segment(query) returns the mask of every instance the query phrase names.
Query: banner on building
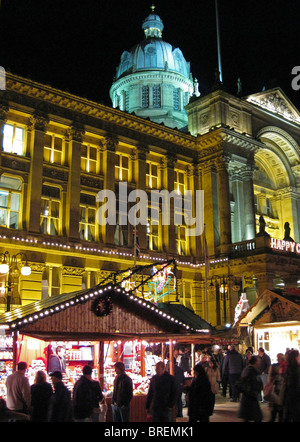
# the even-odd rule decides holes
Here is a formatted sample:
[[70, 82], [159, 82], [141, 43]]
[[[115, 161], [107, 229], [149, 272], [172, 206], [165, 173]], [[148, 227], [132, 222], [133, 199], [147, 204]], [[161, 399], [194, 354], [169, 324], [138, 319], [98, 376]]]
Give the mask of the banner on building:
[[243, 275], [243, 289], [245, 289], [247, 287], [252, 288], [254, 285], [254, 276], [252, 272], [244, 272]]

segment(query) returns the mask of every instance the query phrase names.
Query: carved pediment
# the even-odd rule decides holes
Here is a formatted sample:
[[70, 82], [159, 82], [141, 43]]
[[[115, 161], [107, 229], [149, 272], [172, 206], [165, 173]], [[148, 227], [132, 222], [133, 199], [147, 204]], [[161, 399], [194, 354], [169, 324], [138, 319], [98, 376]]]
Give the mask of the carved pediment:
[[285, 119], [295, 122], [296, 124], [300, 124], [300, 114], [296, 107], [291, 102], [280, 88], [276, 88], [271, 90], [270, 90], [251, 95], [246, 98], [247, 101], [256, 105], [267, 111], [275, 114], [280, 116]]

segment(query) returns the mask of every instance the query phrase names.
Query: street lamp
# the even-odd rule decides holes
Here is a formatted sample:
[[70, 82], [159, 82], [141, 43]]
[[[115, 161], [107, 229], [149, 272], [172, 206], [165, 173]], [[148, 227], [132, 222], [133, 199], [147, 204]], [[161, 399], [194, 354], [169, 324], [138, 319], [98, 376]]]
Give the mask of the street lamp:
[[[227, 314], [226, 303], [229, 299], [229, 286], [230, 282], [234, 281], [233, 290], [238, 291], [240, 290], [240, 286], [237, 282], [236, 278], [233, 280], [234, 277], [232, 275], [224, 276], [214, 275], [211, 279], [209, 290], [212, 292], [216, 290], [217, 315], [217, 322], [221, 324], [220, 301], [224, 301], [223, 302], [224, 325], [226, 326], [227, 320]], [[215, 285], [213, 282], [214, 279]]]
[[[0, 253], [0, 257], [2, 257], [2, 262], [0, 265], [0, 273], [3, 274], [8, 275], [7, 280], [6, 289], [7, 287], [7, 312], [10, 312], [12, 285], [14, 284], [13, 280], [16, 276], [19, 276], [19, 272], [24, 276], [29, 276], [31, 273], [31, 269], [28, 263], [27, 257], [25, 253], [21, 252], [11, 256], [9, 252], [7, 251], [3, 253]], [[25, 261], [25, 265], [23, 265], [19, 269], [18, 260]]]

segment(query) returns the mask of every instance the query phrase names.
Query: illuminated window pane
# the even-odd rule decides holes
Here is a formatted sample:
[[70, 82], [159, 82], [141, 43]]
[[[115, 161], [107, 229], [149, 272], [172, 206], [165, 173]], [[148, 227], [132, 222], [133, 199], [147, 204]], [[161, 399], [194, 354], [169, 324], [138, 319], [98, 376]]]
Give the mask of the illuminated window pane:
[[60, 200], [60, 189], [56, 187], [48, 186], [44, 185], [42, 188], [41, 215], [40, 213], [40, 224], [41, 232], [45, 234], [54, 235], [58, 235], [59, 229]]
[[46, 134], [44, 140], [44, 161], [57, 164], [62, 164], [63, 142], [62, 138], [50, 134]]
[[3, 151], [20, 155], [23, 155], [24, 151], [24, 134], [25, 132], [23, 128], [12, 125], [6, 124], [5, 126], [4, 124], [3, 135]]
[[19, 225], [19, 221], [21, 206], [21, 188], [22, 184], [20, 179], [16, 178], [8, 177], [2, 175], [0, 181], [0, 225], [5, 227], [18, 229]]
[[79, 236], [81, 240], [94, 241], [96, 232], [96, 199], [95, 195], [81, 193], [80, 198], [80, 204], [81, 202], [80, 211]]

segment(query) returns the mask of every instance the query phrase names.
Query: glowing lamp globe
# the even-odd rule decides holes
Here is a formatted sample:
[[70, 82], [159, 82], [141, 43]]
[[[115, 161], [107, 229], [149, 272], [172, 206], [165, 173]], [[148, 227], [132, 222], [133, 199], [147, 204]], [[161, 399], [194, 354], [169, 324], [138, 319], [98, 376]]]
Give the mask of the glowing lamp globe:
[[24, 276], [29, 276], [31, 273], [31, 268], [28, 266], [23, 266], [21, 269], [21, 274]]
[[8, 273], [9, 269], [9, 265], [5, 263], [1, 263], [3, 264], [0, 264], [0, 273], [4, 274]]

